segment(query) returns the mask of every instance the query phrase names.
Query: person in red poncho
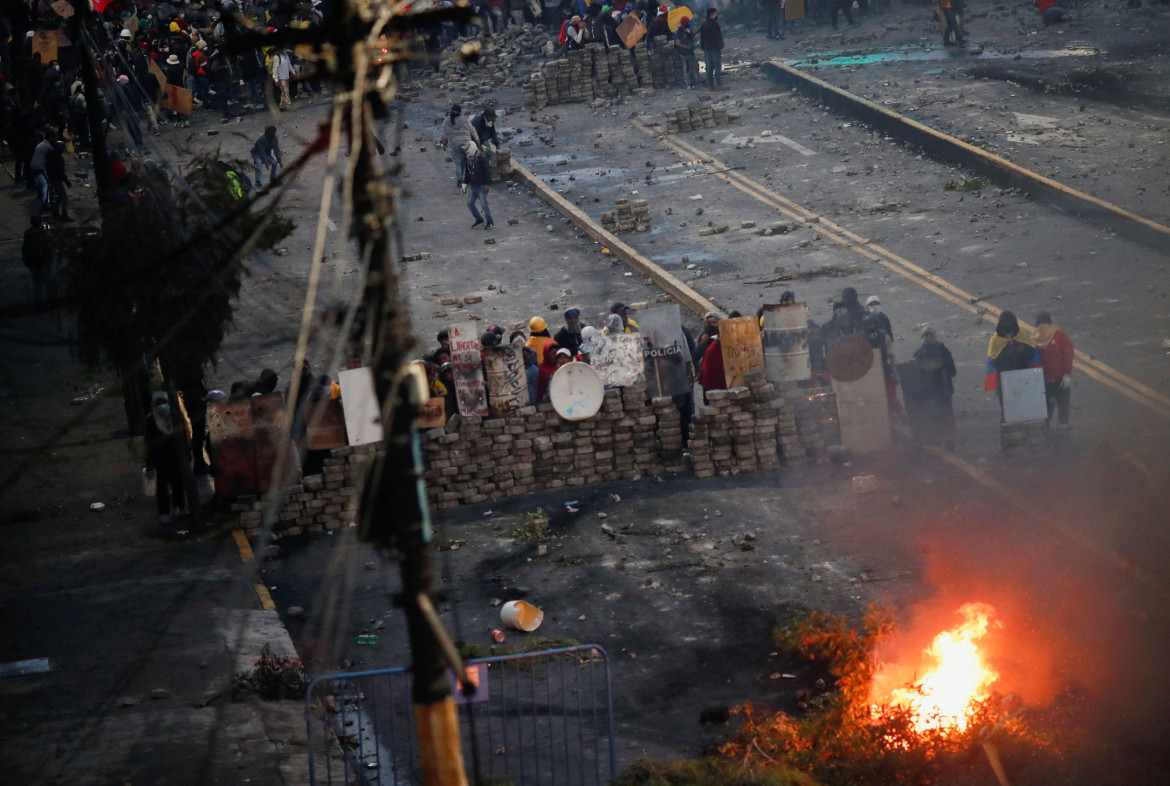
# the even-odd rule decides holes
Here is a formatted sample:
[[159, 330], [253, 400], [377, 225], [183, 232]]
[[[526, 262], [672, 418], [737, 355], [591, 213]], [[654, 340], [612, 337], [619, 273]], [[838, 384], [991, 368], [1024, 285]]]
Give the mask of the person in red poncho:
[[703, 355], [699, 376], [699, 382], [704, 391], [704, 404], [709, 403], [707, 399], [707, 392], [726, 389], [726, 383], [721, 343], [717, 334], [712, 337]]
[[1047, 312], [1040, 312], [1036, 318], [1036, 326], [1034, 333], [1035, 344], [1041, 355], [1047, 405], [1048, 419], [1051, 420], [1054, 410], [1058, 411], [1058, 427], [1067, 427], [1069, 423], [1069, 416], [1074, 356], [1074, 348], [1071, 340], [1065, 332], [1053, 324], [1051, 315]]
[[542, 360], [538, 367], [537, 397], [539, 402], [545, 402], [548, 398], [549, 384], [558, 367], [556, 357], [559, 346], [550, 341], [544, 344]]

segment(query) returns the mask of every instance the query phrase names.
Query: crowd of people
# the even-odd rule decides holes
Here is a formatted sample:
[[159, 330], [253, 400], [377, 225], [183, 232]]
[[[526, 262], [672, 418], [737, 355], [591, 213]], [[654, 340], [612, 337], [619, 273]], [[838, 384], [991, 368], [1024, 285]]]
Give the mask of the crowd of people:
[[[833, 305], [831, 318], [824, 325], [808, 320], [809, 375], [812, 386], [830, 384], [830, 353], [837, 340], [857, 334], [870, 346], [884, 383], [887, 404], [892, 420], [909, 426], [915, 438], [952, 448], [958, 431], [952, 401], [957, 368], [953, 355], [932, 325], [923, 325], [919, 330], [920, 344], [905, 363], [898, 363], [894, 349], [894, 329], [878, 295], [868, 295], [863, 306], [855, 288], [846, 287]], [[558, 367], [576, 361], [588, 363], [597, 336], [640, 332], [627, 304], [616, 302], [600, 328], [583, 323], [579, 307], [563, 311], [564, 324], [554, 331], [540, 314], [529, 319], [528, 330], [507, 331], [499, 325], [490, 325], [480, 336], [481, 348], [510, 344], [522, 354], [528, 382], [528, 403], [533, 405], [549, 401], [549, 384]], [[1033, 335], [1024, 335], [1013, 312], [1002, 312], [989, 344], [986, 363], [985, 389], [1000, 391], [999, 378], [1003, 372], [1032, 368], [1042, 368], [1049, 421], [1055, 413], [1057, 429], [1068, 428], [1074, 352], [1071, 338], [1056, 326], [1047, 312], [1038, 314]], [[687, 373], [690, 381], [699, 385], [706, 403], [708, 392], [727, 389], [720, 332], [721, 320], [743, 316], [736, 310], [726, 315], [713, 311], [705, 313], [698, 338], [684, 325], [680, 326], [688, 346]], [[443, 398], [448, 417], [458, 412], [449, 336], [445, 329], [437, 334], [438, 346], [415, 361], [425, 370], [433, 396]], [[693, 414], [693, 395], [677, 402], [686, 423]], [[755, 312], [760, 331], [764, 330], [764, 307]], [[782, 294], [781, 305], [796, 302], [791, 291]], [[904, 408], [899, 396], [900, 387], [907, 401]]]
[[[129, 153], [143, 150], [145, 133], [159, 135], [167, 124], [185, 128], [196, 110], [218, 110], [225, 122], [247, 110], [265, 107], [269, 95], [287, 110], [298, 95], [313, 96], [323, 90], [311, 69], [285, 47], [228, 47], [228, 36], [237, 28], [272, 33], [284, 28], [309, 28], [322, 24], [325, 0], [285, 5], [268, 0], [245, 3], [234, 0], [191, 1], [97, 0], [102, 25], [96, 29], [80, 25], [75, 15], [62, 16], [48, 3], [8, 2], [0, 21], [0, 136], [15, 156], [15, 177], [38, 194], [41, 214], [70, 221], [63, 156], [67, 149], [80, 154], [91, 149], [90, 115], [81, 58], [84, 48], [97, 52], [95, 68], [99, 103], [95, 113], [104, 129], [117, 128]], [[126, 172], [117, 151], [111, 151], [112, 175]], [[224, 28], [229, 16], [241, 27]]]

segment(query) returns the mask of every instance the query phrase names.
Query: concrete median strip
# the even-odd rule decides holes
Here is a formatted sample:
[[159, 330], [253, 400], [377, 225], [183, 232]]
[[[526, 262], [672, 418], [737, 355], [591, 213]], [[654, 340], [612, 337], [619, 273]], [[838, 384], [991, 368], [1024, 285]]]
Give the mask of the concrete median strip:
[[530, 189], [543, 201], [569, 220], [580, 230], [612, 251], [612, 253], [639, 273], [650, 279], [665, 292], [677, 300], [679, 304], [698, 315], [718, 309], [716, 305], [700, 295], [679, 279], [644, 256], [610, 232], [604, 229], [585, 213], [571, 203], [546, 184], [537, 176], [513, 159], [512, 164], [512, 176]]

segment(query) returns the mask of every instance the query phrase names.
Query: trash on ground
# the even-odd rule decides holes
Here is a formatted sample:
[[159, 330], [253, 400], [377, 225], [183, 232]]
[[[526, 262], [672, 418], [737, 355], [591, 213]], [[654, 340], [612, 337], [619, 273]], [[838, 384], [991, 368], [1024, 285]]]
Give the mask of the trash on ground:
[[861, 475], [852, 477], [852, 491], [857, 494], [873, 492], [879, 490], [881, 484], [877, 476], [871, 475]]
[[543, 620], [544, 612], [540, 609], [522, 600], [506, 602], [501, 608], [500, 616], [503, 624], [509, 627], [526, 632], [533, 632], [539, 628]]

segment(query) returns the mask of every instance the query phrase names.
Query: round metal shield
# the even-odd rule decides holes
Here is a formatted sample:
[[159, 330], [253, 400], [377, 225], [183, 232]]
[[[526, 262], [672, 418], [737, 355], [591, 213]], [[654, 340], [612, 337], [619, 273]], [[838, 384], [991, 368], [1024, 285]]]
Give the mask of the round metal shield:
[[572, 362], [558, 369], [553, 375], [549, 384], [549, 396], [555, 410], [563, 419], [574, 421], [583, 420], [593, 416], [599, 411], [604, 399], [604, 387], [600, 376], [590, 365], [580, 362]]
[[862, 334], [852, 334], [838, 337], [829, 344], [826, 354], [826, 364], [832, 378], [844, 382], [854, 382], [865, 376], [874, 363], [874, 352], [867, 339]]

